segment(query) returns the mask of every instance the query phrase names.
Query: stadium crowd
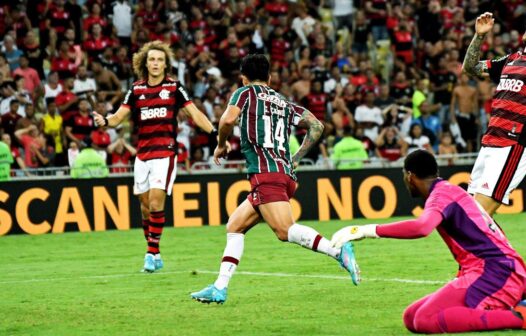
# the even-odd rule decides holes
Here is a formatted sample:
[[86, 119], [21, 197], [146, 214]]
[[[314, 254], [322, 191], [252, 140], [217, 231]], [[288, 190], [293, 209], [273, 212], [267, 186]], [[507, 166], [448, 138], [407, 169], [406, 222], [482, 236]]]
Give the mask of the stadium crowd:
[[[266, 53], [271, 61], [271, 86], [310, 110], [325, 123], [325, 134], [318, 147], [307, 156], [315, 162], [332, 156], [338, 168], [357, 168], [359, 164], [338, 164], [342, 159], [378, 157], [394, 162], [415, 148], [423, 148], [438, 154], [477, 152], [480, 137], [486, 126], [494, 87], [490, 80], [470, 78], [461, 73], [461, 63], [473, 34], [474, 18], [486, 11], [492, 12], [496, 19], [494, 30], [485, 43], [483, 57], [490, 59], [515, 51], [521, 46], [526, 16], [526, 4], [520, 0], [487, 1], [481, 0], [401, 0], [397, 1], [377, 0], [166, 0], [113, 1], [91, 0], [15, 0], [0, 3], [0, 93], [1, 139], [11, 150], [14, 160], [12, 167], [23, 169], [73, 165], [76, 155], [84, 148], [94, 149], [110, 166], [129, 165], [135, 153], [132, 121], [118, 130], [96, 128], [90, 111], [105, 115], [116, 110], [134, 79], [130, 56], [148, 41], [161, 40], [171, 45], [175, 55], [173, 62], [174, 75], [192, 94], [195, 105], [217, 124], [231, 93], [241, 84], [238, 77], [241, 58], [250, 53]], [[181, 113], [178, 118], [179, 162], [186, 171], [196, 162], [207, 162], [216, 142], [198, 129]], [[242, 159], [238, 133], [234, 132], [229, 160]], [[305, 134], [297, 130], [290, 147], [295, 147]]]

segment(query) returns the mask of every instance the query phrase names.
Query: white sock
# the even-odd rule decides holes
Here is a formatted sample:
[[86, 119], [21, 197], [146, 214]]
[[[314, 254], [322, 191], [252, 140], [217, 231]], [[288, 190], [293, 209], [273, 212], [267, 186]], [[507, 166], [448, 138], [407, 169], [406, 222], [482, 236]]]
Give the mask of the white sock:
[[323, 253], [331, 256], [336, 259], [339, 256], [340, 250], [332, 247], [329, 240], [323, 237], [315, 230], [313, 228], [295, 223], [289, 228], [288, 233], [288, 240], [289, 242], [298, 244], [313, 251]]
[[244, 247], [244, 239], [245, 235], [240, 233], [227, 233], [227, 241], [222, 260], [218, 277], [214, 284], [215, 287], [221, 290], [222, 289], [228, 287], [229, 282], [235, 271], [243, 253]]

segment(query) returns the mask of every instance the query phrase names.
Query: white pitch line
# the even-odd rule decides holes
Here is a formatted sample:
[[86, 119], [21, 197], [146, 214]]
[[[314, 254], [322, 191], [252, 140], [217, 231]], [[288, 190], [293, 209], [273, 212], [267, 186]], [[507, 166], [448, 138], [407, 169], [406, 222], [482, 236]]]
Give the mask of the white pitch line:
[[[149, 274], [145, 274], [138, 272], [136, 273], [110, 274], [106, 275], [98, 275], [74, 277], [50, 278], [39, 278], [19, 280], [12, 280], [0, 281], [0, 284], [19, 284], [26, 283], [49, 282], [62, 281], [100, 279], [122, 278], [136, 276], [149, 276]], [[237, 275], [271, 277], [284, 277], [301, 278], [324, 279], [342, 280], [349, 281], [349, 276], [325, 275], [302, 274], [284, 273], [253, 272], [247, 271], [238, 271], [234, 273]], [[392, 282], [418, 284], [444, 284], [448, 281], [426, 280], [407, 279], [395, 278], [362, 278], [363, 281], [368, 282]], [[205, 274], [218, 274], [218, 271], [200, 270], [193, 271], [163, 271], [150, 275], [153, 276], [158, 276], [176, 274], [190, 274], [194, 272]]]

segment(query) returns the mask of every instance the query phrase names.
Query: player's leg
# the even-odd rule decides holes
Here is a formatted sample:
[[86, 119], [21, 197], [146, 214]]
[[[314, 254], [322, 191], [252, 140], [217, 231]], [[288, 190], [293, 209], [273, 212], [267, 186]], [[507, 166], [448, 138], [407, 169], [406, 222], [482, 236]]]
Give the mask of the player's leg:
[[433, 295], [434, 294], [430, 294], [416, 301], [406, 308], [403, 314], [403, 320], [405, 325], [408, 330], [412, 332], [416, 332], [416, 330], [414, 324], [415, 317], [416, 313], [421, 306], [426, 302], [429, 297]]
[[310, 250], [328, 255], [339, 261], [342, 266], [350, 273], [353, 283], [357, 285], [360, 281], [359, 269], [354, 257], [354, 252], [351, 243], [344, 244], [341, 249], [337, 249], [332, 246], [329, 240], [324, 237], [311, 227], [299, 224], [294, 221], [290, 204], [288, 201], [278, 201], [259, 205], [259, 210], [263, 218], [269, 225], [280, 240], [297, 244]]
[[422, 305], [415, 312], [413, 323], [414, 331], [420, 333], [444, 333], [509, 329], [520, 329], [523, 324], [523, 320], [518, 314], [511, 310], [506, 308], [491, 310], [487, 310], [479, 308], [470, 308], [465, 304], [467, 288], [456, 286], [455, 282], [460, 280], [456, 279], [428, 297]]
[[229, 219], [227, 226], [227, 240], [220, 266], [219, 274], [214, 284], [206, 287], [202, 290], [191, 294], [192, 298], [200, 302], [207, 303], [213, 302], [224, 303], [226, 299], [229, 282], [233, 275], [241, 259], [244, 248], [244, 240], [245, 234], [251, 228], [259, 222], [260, 218], [259, 214], [254, 208], [248, 199], [239, 205]]
[[[147, 263], [145, 259], [145, 269], [150, 272], [161, 269], [164, 265], [161, 256], [159, 247], [165, 223], [165, 204], [166, 196], [171, 194], [176, 174], [176, 160], [175, 156], [165, 158], [150, 160], [147, 163], [150, 169], [150, 173], [148, 178], [150, 187], [149, 194], [148, 204], [150, 216], [149, 219], [149, 226], [148, 249], [147, 254], [145, 258], [148, 258], [148, 267], [146, 267]], [[151, 256], [153, 256], [154, 262], [154, 267], [152, 271], [151, 267]]]
[[140, 204], [141, 210], [142, 226], [144, 235], [146, 242], [148, 242], [149, 232], [149, 227], [150, 223], [149, 219], [150, 215], [149, 204], [149, 192], [144, 192], [146, 193], [139, 194], [138, 196]]
[[479, 193], [475, 193], [474, 196], [475, 200], [482, 206], [491, 217], [493, 217], [493, 216], [497, 210], [501, 205], [501, 203], [488, 196]]

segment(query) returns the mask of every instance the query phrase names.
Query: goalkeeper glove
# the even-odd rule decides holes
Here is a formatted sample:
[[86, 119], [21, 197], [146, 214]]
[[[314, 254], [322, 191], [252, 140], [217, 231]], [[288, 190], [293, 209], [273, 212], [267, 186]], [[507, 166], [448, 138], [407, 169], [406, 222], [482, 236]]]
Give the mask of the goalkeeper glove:
[[339, 230], [333, 234], [331, 241], [332, 246], [336, 248], [341, 248], [342, 245], [349, 241], [360, 240], [366, 238], [379, 238], [376, 231], [377, 224], [368, 224], [370, 225], [356, 226], [348, 226]]

